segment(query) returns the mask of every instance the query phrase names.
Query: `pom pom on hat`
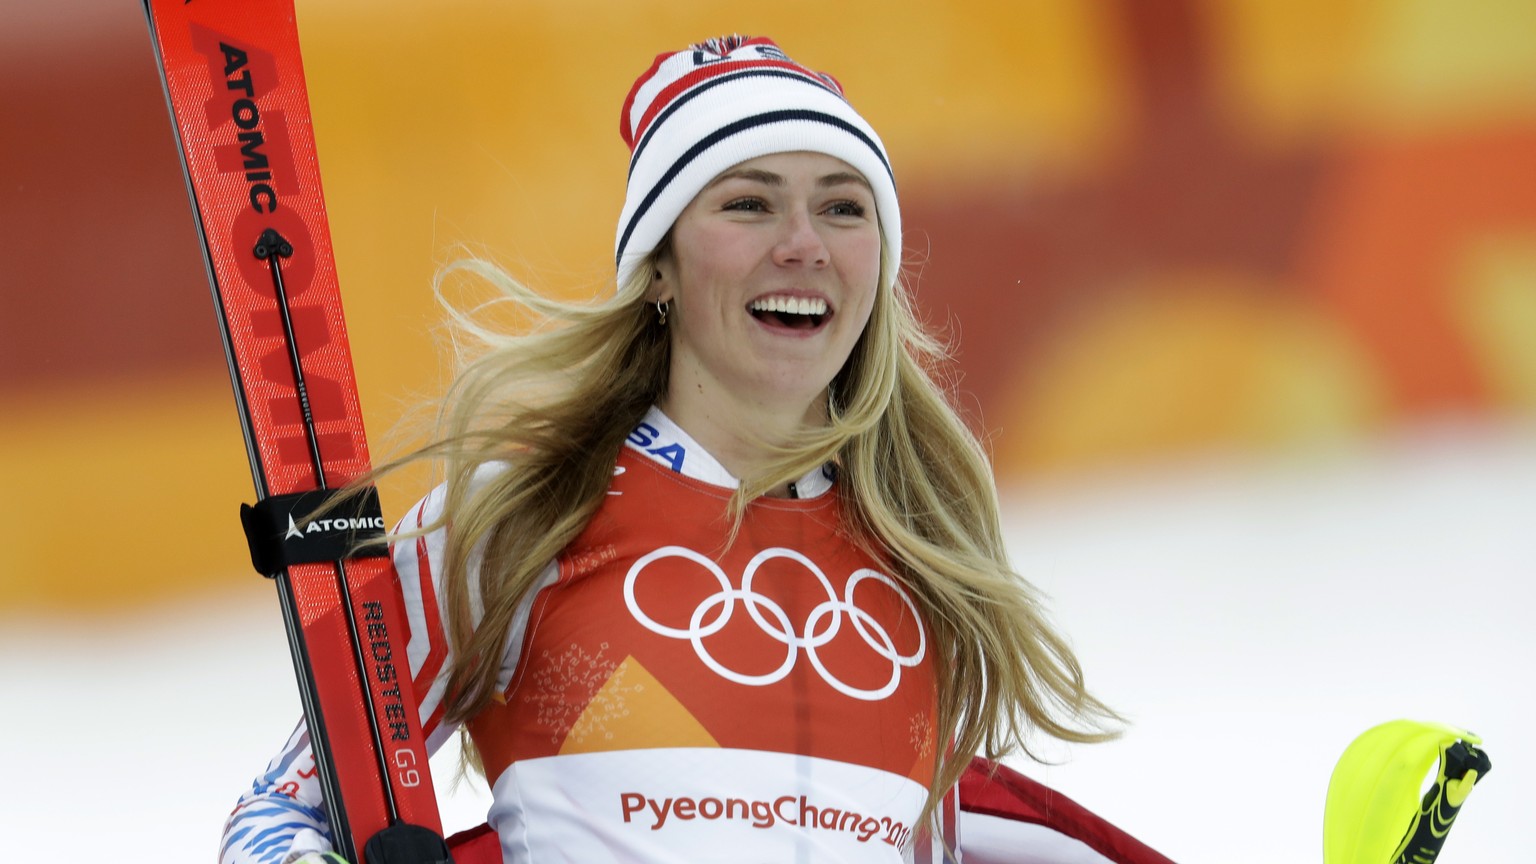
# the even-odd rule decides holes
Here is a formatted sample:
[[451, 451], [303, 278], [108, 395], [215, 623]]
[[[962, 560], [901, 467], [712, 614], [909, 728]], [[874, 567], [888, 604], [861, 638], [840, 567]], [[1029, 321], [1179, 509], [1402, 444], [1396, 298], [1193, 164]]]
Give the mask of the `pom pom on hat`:
[[771, 39], [729, 35], [703, 42], [682, 51], [661, 54], [631, 88], [621, 111], [620, 132], [631, 152], [626, 196], [616, 235], [617, 282], [622, 287], [669, 232], [676, 219], [699, 192], [720, 173], [744, 161], [773, 153], [808, 151], [834, 156], [858, 170], [873, 188], [878, 218], [885, 244], [883, 267], [886, 282], [894, 280], [901, 259], [901, 224], [894, 179], [883, 143], [865, 120], [848, 104], [836, 79], [793, 62]]

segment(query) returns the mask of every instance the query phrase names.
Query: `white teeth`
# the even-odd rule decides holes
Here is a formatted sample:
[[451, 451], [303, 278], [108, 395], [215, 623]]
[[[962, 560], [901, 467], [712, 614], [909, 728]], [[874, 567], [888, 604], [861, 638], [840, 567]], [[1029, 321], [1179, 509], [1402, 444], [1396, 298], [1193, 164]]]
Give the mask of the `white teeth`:
[[781, 296], [770, 296], [753, 301], [750, 306], [751, 310], [756, 311], [803, 315], [825, 315], [829, 306], [826, 301], [818, 298], [800, 298]]

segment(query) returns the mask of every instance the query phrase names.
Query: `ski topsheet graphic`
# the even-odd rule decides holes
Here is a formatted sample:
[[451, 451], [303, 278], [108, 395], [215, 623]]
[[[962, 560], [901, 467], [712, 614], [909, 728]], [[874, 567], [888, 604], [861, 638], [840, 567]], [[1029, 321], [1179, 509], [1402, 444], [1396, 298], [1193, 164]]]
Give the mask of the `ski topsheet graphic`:
[[[411, 683], [393, 571], [386, 556], [346, 558], [355, 539], [381, 536], [384, 527], [375, 496], [360, 496], [310, 522], [305, 518], [328, 494], [369, 470], [369, 459], [345, 330], [291, 0], [144, 0], [203, 246], [258, 499], [243, 515], [257, 569], [275, 578], [336, 847], [349, 861], [383, 864], [442, 860], [439, 819]], [[425, 852], [400, 850], [402, 834], [407, 846], [421, 839]], [[388, 827], [384, 841], [391, 849], [368, 843]], [[410, 826], [422, 826], [431, 833], [423, 839]]]

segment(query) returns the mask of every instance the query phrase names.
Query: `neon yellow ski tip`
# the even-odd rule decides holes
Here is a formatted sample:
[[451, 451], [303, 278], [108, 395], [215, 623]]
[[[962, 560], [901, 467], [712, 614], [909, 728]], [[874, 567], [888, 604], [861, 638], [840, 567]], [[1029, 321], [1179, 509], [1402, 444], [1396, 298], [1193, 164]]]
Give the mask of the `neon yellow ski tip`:
[[[1428, 863], [1434, 860], [1457, 812], [1474, 785], [1491, 768], [1488, 758], [1478, 747], [1483, 739], [1469, 732], [1446, 724], [1399, 720], [1378, 725], [1354, 739], [1338, 761], [1329, 784], [1324, 819], [1324, 864], [1395, 864], [1406, 861]], [[1433, 786], [1421, 796], [1424, 782], [1438, 759], [1440, 764]]]

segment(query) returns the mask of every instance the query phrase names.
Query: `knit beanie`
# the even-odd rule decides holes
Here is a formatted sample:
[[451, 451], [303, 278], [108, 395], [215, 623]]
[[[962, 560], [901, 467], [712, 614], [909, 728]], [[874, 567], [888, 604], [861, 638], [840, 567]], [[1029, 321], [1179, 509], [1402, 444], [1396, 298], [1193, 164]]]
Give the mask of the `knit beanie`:
[[620, 131], [631, 152], [626, 197], [616, 233], [617, 284], [625, 285], [648, 254], [660, 244], [686, 206], [716, 176], [743, 161], [779, 152], [808, 151], [834, 156], [856, 169], [873, 188], [879, 224], [885, 241], [883, 271], [887, 284], [895, 279], [901, 256], [901, 225], [894, 180], [884, 146], [872, 128], [846, 100], [837, 80], [792, 61], [771, 39], [729, 35], [698, 44], [683, 51], [660, 54], [630, 90], [621, 112]]

